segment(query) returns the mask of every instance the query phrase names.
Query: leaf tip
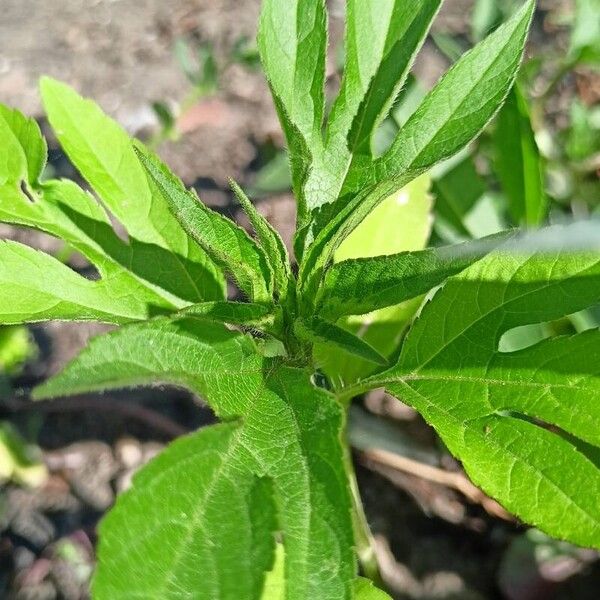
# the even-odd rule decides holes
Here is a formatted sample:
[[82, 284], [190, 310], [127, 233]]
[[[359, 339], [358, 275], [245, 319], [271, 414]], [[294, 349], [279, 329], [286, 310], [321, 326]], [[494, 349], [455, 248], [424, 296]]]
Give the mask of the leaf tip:
[[61, 93], [67, 93], [76, 94], [75, 90], [67, 84], [59, 80], [46, 75], [39, 78], [39, 87], [41, 96], [45, 105], [51, 96]]

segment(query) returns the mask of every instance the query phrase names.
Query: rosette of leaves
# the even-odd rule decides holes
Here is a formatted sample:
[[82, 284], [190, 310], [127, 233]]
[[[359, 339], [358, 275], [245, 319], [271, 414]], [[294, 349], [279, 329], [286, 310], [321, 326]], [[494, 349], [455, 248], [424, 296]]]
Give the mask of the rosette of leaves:
[[[424, 414], [476, 483], [520, 517], [553, 535], [600, 548], [600, 474], [598, 470], [600, 334], [596, 331], [548, 339], [512, 354], [498, 351], [503, 333], [523, 325], [553, 321], [600, 301], [600, 256], [586, 246], [575, 252], [560, 246], [576, 232], [565, 226], [548, 230], [545, 249], [511, 234], [449, 247], [424, 249], [427, 235], [420, 235], [419, 249], [401, 251], [402, 244], [361, 254], [360, 248], [339, 250], [353, 239], [359, 246], [368, 218], [434, 165], [458, 152], [479, 134], [506, 98], [519, 67], [534, 4], [528, 0], [509, 20], [454, 64], [427, 96], [382, 155], [373, 155], [371, 141], [407, 76], [441, 1], [347, 0], [345, 77], [329, 114], [325, 115], [326, 8], [323, 0], [263, 0], [259, 37], [261, 58], [287, 140], [298, 210], [295, 269], [279, 236], [235, 183], [233, 188], [255, 231], [253, 236], [208, 207], [139, 142], [134, 142], [93, 103], [57, 81], [42, 80], [44, 108], [63, 148], [91, 188], [89, 193], [71, 182], [40, 179], [47, 150], [36, 123], [4, 107], [0, 121], [0, 220], [57, 236], [95, 265], [97, 277], [88, 280], [48, 255], [12, 241], [0, 243], [0, 324], [51, 320], [98, 320], [122, 326], [97, 339], [60, 373], [34, 391], [37, 398], [160, 383], [186, 387], [207, 401], [222, 422], [177, 440], [136, 476], [132, 489], [121, 496], [100, 527], [99, 561], [93, 584], [95, 598], [314, 599], [381, 598], [385, 595], [357, 576], [353, 507], [343, 434], [347, 399], [365, 390], [382, 386]], [[393, 339], [366, 339], [347, 318], [403, 305], [429, 294], [416, 320], [417, 300], [397, 318]], [[318, 355], [329, 352], [345, 357], [343, 368], [335, 363], [317, 377]], [[244, 301], [226, 298], [226, 278], [236, 285]]]

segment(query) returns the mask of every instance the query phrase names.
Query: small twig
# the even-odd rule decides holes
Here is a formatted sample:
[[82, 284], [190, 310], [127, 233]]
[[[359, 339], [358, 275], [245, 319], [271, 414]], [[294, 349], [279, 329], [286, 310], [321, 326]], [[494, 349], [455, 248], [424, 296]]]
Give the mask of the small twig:
[[13, 413], [28, 412], [42, 412], [47, 413], [86, 410], [118, 413], [144, 423], [172, 439], [189, 432], [189, 430], [171, 419], [160, 414], [153, 410], [135, 403], [102, 397], [74, 396], [72, 397], [39, 401], [6, 399], [0, 401], [0, 408]]
[[480, 504], [490, 515], [509, 521], [514, 520], [512, 516], [501, 506], [497, 502], [490, 498], [478, 488], [461, 472], [450, 472], [385, 450], [373, 449], [360, 452], [359, 454], [364, 461], [372, 461], [447, 487], [453, 488], [461, 493], [472, 503]]

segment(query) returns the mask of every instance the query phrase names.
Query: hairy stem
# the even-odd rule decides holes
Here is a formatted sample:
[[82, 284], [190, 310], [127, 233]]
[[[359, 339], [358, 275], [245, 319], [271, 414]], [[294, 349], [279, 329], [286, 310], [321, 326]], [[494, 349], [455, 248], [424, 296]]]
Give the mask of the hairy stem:
[[378, 587], [382, 586], [382, 581], [374, 549], [374, 540], [370, 530], [360, 495], [349, 446], [345, 443], [344, 452], [344, 462], [346, 475], [348, 479], [351, 494], [352, 504], [352, 516], [356, 550], [359, 562], [365, 575], [375, 583]]

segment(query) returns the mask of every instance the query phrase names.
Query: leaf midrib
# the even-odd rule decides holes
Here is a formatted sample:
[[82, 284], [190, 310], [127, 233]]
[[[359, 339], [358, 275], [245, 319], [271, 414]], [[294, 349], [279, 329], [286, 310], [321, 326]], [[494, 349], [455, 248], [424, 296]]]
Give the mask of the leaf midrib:
[[483, 377], [452, 375], [420, 375], [415, 372], [406, 375], [393, 378], [385, 378], [377, 381], [383, 386], [392, 383], [409, 382], [413, 381], [454, 382], [477, 383], [488, 385], [509, 386], [530, 387], [535, 389], [540, 388], [550, 389], [555, 388], [590, 392], [595, 390], [587, 386], [582, 386], [575, 384], [547, 383], [528, 381], [523, 381], [491, 379]]

